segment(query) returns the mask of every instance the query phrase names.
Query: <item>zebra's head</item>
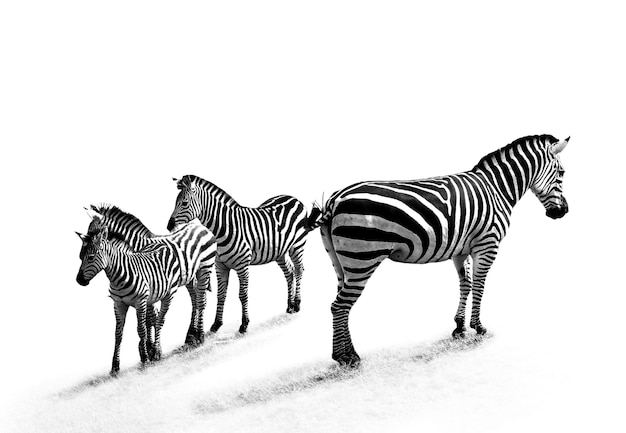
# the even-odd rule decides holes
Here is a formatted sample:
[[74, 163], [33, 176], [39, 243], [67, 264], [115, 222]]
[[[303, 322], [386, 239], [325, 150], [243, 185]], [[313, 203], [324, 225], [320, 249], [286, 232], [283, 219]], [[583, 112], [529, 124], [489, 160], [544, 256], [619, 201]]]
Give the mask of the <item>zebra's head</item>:
[[83, 243], [80, 254], [81, 264], [77, 277], [77, 282], [83, 286], [87, 286], [92, 279], [107, 265], [105, 256], [103, 253], [103, 246], [107, 239], [108, 235], [108, 228], [105, 226], [100, 229], [88, 235], [77, 233]]
[[562, 152], [568, 143], [570, 136], [567, 139], [550, 144], [544, 148], [544, 153], [542, 156], [545, 162], [539, 166], [539, 171], [536, 176], [532, 185], [531, 189], [545, 207], [547, 216], [553, 219], [557, 219], [563, 217], [569, 210], [567, 201], [563, 194], [563, 182], [564, 170], [560, 160], [559, 153]]
[[183, 224], [200, 217], [202, 208], [201, 203], [199, 189], [194, 179], [184, 176], [181, 180], [173, 179], [177, 184], [177, 187], [180, 191], [176, 200], [175, 208], [168, 222], [167, 229], [171, 231], [178, 225]]

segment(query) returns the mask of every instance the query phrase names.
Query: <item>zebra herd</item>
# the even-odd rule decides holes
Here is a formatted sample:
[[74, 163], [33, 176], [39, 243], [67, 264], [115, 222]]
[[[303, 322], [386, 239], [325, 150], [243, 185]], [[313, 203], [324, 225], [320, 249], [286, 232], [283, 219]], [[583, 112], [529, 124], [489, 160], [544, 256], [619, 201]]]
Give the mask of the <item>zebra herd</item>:
[[[338, 279], [337, 296], [331, 307], [333, 322], [332, 358], [342, 365], [357, 366], [361, 359], [353, 347], [348, 325], [349, 313], [375, 270], [385, 258], [404, 263], [430, 263], [452, 259], [460, 280], [460, 298], [455, 318], [456, 327], [451, 335], [456, 338], [464, 338], [466, 302], [472, 292], [472, 306], [469, 324], [480, 335], [487, 333], [480, 320], [480, 308], [486, 277], [508, 228], [513, 207], [528, 189], [536, 195], [552, 219], [562, 218], [569, 210], [562, 188], [563, 170], [559, 155], [568, 144], [569, 138], [560, 141], [550, 134], [523, 137], [485, 156], [471, 170], [456, 174], [410, 181], [378, 181], [357, 183], [334, 193], [321, 207], [315, 205], [309, 215], [303, 204], [294, 197], [283, 195], [270, 198], [255, 209], [241, 206], [221, 188], [197, 176], [187, 175], [175, 181], [179, 192], [168, 225], [169, 235], [155, 235], [135, 217], [112, 205], [92, 206], [88, 210], [92, 218], [86, 235], [78, 234], [83, 243], [80, 252], [81, 264], [77, 278], [78, 284], [87, 285], [98, 272], [104, 270], [110, 282], [110, 295], [114, 302], [116, 327], [112, 374], [119, 370], [119, 349], [128, 306], [133, 306], [137, 313], [141, 363], [161, 357], [160, 333], [171, 299], [179, 286], [187, 286], [192, 304], [192, 316], [184, 343], [191, 345], [201, 344], [205, 337], [203, 319], [211, 272], [215, 266], [218, 287], [216, 316], [210, 330], [214, 334], [221, 326], [230, 270], [237, 272], [242, 313], [239, 332], [245, 333], [249, 325], [248, 296], [249, 266], [277, 261], [287, 281], [287, 313], [298, 313], [301, 301], [300, 286], [304, 268], [302, 261], [307, 233], [318, 228]], [[160, 301], [160, 312], [154, 305]]]

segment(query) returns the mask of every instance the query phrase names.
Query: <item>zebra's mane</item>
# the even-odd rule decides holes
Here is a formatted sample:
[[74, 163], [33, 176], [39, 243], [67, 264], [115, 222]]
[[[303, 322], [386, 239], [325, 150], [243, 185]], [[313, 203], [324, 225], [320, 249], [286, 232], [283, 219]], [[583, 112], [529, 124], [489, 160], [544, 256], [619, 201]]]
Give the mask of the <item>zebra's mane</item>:
[[211, 182], [197, 176], [193, 175], [186, 175], [180, 180], [181, 184], [189, 186], [194, 180], [197, 186], [210, 193], [220, 201], [225, 204], [230, 205], [239, 205], [237, 201], [225, 191], [216, 185]]
[[495, 156], [505, 153], [509, 149], [521, 144], [523, 145], [527, 142], [531, 142], [534, 140], [538, 140], [540, 143], [549, 145], [558, 142], [558, 139], [551, 135], [547, 134], [540, 135], [535, 135], [527, 136], [519, 138], [505, 146], [490, 153], [481, 158], [479, 162], [474, 166], [474, 169], [481, 168]]
[[[108, 240], [117, 240], [123, 243], [127, 243], [132, 248], [131, 241], [128, 237], [129, 233], [143, 232], [143, 236], [150, 237], [155, 236], [138, 218], [131, 214], [122, 210], [118, 207], [107, 203], [102, 203], [96, 206], [92, 205], [91, 208], [103, 216], [104, 221], [94, 219], [90, 224], [88, 229], [87, 236], [94, 235], [101, 229], [103, 224], [108, 225]], [[132, 227], [132, 232], [123, 233], [125, 231], [122, 227]]]

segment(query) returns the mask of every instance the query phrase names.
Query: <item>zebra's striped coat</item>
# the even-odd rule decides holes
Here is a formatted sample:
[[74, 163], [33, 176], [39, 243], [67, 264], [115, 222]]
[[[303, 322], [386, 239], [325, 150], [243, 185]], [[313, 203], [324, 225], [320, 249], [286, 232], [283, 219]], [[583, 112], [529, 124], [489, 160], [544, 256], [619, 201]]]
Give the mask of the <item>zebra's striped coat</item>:
[[381, 181], [357, 183], [335, 193], [329, 198], [319, 216], [308, 221], [311, 227], [321, 226], [322, 239], [338, 276], [338, 294], [331, 308], [333, 315], [333, 358], [343, 364], [354, 365], [360, 360], [352, 344], [348, 327], [348, 316], [351, 308], [358, 299], [368, 280], [384, 259], [408, 263], [429, 263], [452, 259], [459, 275], [461, 290], [461, 296], [455, 319], [457, 326], [453, 335], [462, 336], [465, 331], [465, 304], [470, 291], [474, 294], [470, 326], [480, 334], [487, 332], [479, 320], [480, 306], [486, 276], [497, 254], [500, 242], [504, 237], [509, 225], [512, 208], [527, 190], [531, 189], [544, 205], [547, 215], [553, 218], [561, 218], [569, 209], [562, 192], [563, 170], [558, 156], [568, 141], [559, 142], [551, 135], [523, 137], [486, 156], [471, 170], [459, 174], [411, 181]]
[[[140, 356], [142, 363], [150, 359], [159, 359], [161, 354], [160, 331], [173, 296], [179, 286], [187, 284], [194, 275], [200, 275], [203, 280], [199, 284], [206, 284], [203, 278], [208, 278], [209, 270], [199, 270], [208, 263], [207, 258], [215, 253], [215, 244], [211, 234], [199, 221], [195, 220], [178, 228], [167, 237], [163, 237], [160, 242], [151, 244], [137, 252], [132, 251], [128, 244], [116, 239], [109, 240], [108, 226], [103, 225], [96, 229], [89, 235], [79, 235], [85, 245], [81, 250], [82, 262], [77, 277], [77, 283], [86, 286], [96, 274], [104, 270], [110, 282], [110, 295], [114, 302], [116, 321], [115, 346], [111, 372], [116, 373], [119, 369], [119, 352], [127, 310], [131, 305], [137, 312]], [[152, 353], [148, 353], [148, 339], [147, 320], [150, 313], [148, 306], [160, 301], [162, 306], [155, 320], [155, 341]]]
[[238, 275], [240, 289], [239, 296], [242, 306], [242, 320], [239, 332], [246, 332], [249, 321], [248, 304], [248, 292], [249, 266], [274, 262], [278, 263], [287, 281], [288, 291], [287, 313], [299, 312], [301, 302], [300, 287], [301, 278], [304, 270], [302, 259], [308, 229], [306, 225], [307, 215], [304, 205], [292, 196], [280, 195], [269, 199], [256, 208], [245, 207], [240, 205], [227, 193], [212, 183], [193, 175], [185, 175], [181, 180], [174, 179], [180, 192], [176, 200], [176, 205], [168, 224], [168, 228], [198, 217], [202, 223], [215, 233], [217, 240], [216, 272], [218, 283], [218, 299], [216, 317], [210, 331], [215, 332], [222, 326], [224, 304], [226, 296], [230, 270], [234, 269]]

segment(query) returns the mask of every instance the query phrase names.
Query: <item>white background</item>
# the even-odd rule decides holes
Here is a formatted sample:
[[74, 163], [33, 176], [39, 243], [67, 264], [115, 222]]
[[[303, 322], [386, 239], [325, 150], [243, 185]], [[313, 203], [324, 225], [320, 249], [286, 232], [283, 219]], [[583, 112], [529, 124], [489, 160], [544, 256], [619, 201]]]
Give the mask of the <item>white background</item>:
[[[325, 1], [311, 2], [46, 2], [20, 1], [0, 5], [0, 131], [2, 310], [0, 317], [0, 399], [15, 402], [58, 391], [108, 371], [113, 344], [114, 319], [104, 274], [84, 288], [75, 283], [80, 243], [73, 231], [85, 231], [89, 221], [81, 207], [107, 201], [137, 215], [152, 231], [163, 234], [178, 191], [170, 178], [192, 173], [218, 184], [243, 205], [254, 206], [276, 194], [292, 194], [308, 205], [355, 181], [370, 179], [411, 179], [469, 170], [484, 155], [521, 136], [546, 133], [572, 139], [562, 158], [566, 171], [564, 186], [571, 212], [559, 222], [547, 219], [539, 202], [529, 193], [514, 210], [512, 225], [487, 282], [482, 321], [499, 341], [521, 339], [551, 366], [570, 372], [554, 385], [555, 400], [581, 395], [572, 411], [590, 410], [585, 421], [617, 427], [615, 391], [624, 385], [623, 316], [623, 167], [626, 81], [623, 14], [615, 2], [527, 2], [514, 6], [496, 2], [438, 2], [436, 7], [416, 2]], [[376, 273], [352, 315], [353, 335], [360, 354], [410, 341], [417, 329], [427, 328], [417, 342], [449, 335], [457, 300], [456, 276], [451, 264], [411, 267], [388, 263]], [[312, 234], [306, 251], [302, 314], [315, 309], [327, 322], [326, 328], [305, 330], [322, 341], [319, 359], [330, 360], [330, 307], [336, 279], [316, 232]], [[273, 317], [284, 311], [284, 282], [277, 266], [269, 265], [251, 270], [251, 330], [262, 314]], [[175, 300], [163, 336], [168, 351], [178, 346], [187, 326], [189, 303], [184, 289]], [[122, 354], [122, 367], [134, 366], [138, 360], [133, 317], [130, 311]], [[238, 326], [239, 308], [234, 277], [227, 304], [226, 331]], [[215, 295], [210, 295], [207, 322], [212, 322]], [[286, 350], [276, 341], [272, 350]], [[390, 416], [389, 425], [401, 418]]]

